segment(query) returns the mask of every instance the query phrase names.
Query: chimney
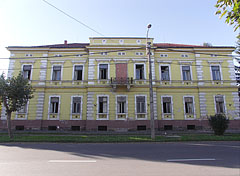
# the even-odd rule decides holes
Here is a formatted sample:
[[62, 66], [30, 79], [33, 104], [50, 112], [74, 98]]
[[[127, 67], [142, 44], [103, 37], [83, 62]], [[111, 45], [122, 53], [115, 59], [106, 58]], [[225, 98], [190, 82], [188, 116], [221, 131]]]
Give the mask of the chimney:
[[64, 40], [64, 44], [67, 45], [67, 40]]

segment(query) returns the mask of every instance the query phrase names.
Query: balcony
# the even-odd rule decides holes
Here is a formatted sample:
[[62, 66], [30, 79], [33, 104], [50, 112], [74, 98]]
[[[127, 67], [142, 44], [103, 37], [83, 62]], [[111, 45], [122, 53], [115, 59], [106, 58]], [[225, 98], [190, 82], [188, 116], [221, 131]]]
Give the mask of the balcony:
[[111, 77], [110, 84], [112, 87], [113, 91], [116, 91], [117, 87], [126, 87], [128, 91], [129, 91], [131, 87], [133, 84], [133, 79], [132, 77], [128, 78], [130, 77], [116, 77], [118, 78], [114, 77], [116, 78]]

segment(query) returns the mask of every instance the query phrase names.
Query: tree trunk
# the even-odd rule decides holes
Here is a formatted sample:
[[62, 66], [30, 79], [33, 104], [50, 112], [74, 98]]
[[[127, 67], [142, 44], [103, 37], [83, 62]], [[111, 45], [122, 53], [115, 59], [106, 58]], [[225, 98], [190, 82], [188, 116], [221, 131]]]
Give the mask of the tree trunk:
[[11, 112], [7, 112], [7, 120], [8, 134], [9, 138], [13, 138], [13, 136], [11, 126]]

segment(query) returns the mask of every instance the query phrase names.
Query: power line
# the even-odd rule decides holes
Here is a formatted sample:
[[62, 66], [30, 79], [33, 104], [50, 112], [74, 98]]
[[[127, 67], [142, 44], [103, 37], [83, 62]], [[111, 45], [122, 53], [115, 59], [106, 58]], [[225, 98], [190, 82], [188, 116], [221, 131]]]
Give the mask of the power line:
[[52, 4], [48, 2], [45, 0], [42, 1], [51, 6], [65, 15], [74, 20], [80, 24], [91, 30], [96, 33], [102, 36], [105, 36], [103, 34], [90, 27], [84, 23], [75, 18], [62, 10], [58, 8]]

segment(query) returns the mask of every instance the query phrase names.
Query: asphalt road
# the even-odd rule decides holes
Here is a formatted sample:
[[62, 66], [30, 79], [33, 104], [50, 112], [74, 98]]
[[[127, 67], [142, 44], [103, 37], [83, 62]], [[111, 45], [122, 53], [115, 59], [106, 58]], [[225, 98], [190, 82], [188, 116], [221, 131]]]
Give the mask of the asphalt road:
[[187, 142], [185, 143], [143, 143], [109, 144], [70, 144], [36, 143], [28, 143], [0, 144], [0, 176], [184, 176], [240, 176], [240, 142]]

